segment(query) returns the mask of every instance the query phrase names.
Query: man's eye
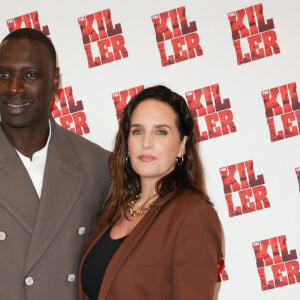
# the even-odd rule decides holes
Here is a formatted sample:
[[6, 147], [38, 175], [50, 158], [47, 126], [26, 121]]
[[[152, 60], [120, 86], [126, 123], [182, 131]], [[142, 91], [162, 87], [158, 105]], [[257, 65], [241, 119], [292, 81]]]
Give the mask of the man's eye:
[[5, 80], [9, 79], [10, 75], [9, 72], [4, 71], [0, 71], [0, 78]]
[[31, 72], [26, 72], [25, 74], [25, 78], [32, 80], [37, 79], [38, 78], [38, 74], [36, 72], [30, 71]]

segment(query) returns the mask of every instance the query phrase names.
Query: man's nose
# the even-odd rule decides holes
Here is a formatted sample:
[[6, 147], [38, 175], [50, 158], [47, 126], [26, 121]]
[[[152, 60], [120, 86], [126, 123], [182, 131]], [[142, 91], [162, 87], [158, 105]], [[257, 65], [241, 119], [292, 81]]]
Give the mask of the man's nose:
[[9, 88], [9, 92], [12, 94], [16, 94], [21, 93], [25, 90], [24, 89], [23, 79], [18, 76], [13, 76], [10, 81]]

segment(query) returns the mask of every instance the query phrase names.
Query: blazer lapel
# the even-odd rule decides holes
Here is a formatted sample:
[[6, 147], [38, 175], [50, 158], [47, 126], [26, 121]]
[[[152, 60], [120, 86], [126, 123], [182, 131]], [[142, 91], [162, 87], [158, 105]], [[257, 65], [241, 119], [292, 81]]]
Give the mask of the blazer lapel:
[[[98, 300], [102, 300], [106, 299], [113, 281], [118, 272], [126, 260], [129, 255], [142, 238], [145, 233], [152, 223], [159, 212], [161, 206], [159, 205], [153, 207], [148, 214], [144, 216], [144, 217], [137, 225], [132, 232], [128, 235], [115, 254], [111, 260], [106, 270], [98, 297]], [[102, 231], [102, 235], [108, 227], [108, 226]]]
[[39, 200], [31, 180], [25, 168], [16, 151], [10, 143], [4, 133], [0, 125], [0, 179], [1, 177], [0, 186], [0, 205], [14, 218], [21, 224], [28, 233], [32, 234], [38, 208], [39, 204]]
[[48, 151], [45, 169], [44, 178], [39, 210], [37, 216], [32, 239], [25, 266], [25, 272], [27, 273], [41, 257], [46, 250], [48, 246], [52, 243], [64, 222], [68, 216], [79, 196], [80, 192], [84, 186], [85, 178], [84, 173], [78, 161], [78, 157], [73, 148], [71, 142], [61, 129], [56, 125], [54, 120], [51, 118], [52, 130]]

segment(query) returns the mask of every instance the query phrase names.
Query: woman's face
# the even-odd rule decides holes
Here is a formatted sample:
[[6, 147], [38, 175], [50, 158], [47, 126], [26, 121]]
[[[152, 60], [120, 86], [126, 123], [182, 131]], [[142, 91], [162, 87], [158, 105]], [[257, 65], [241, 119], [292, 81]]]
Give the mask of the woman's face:
[[150, 179], [156, 182], [169, 173], [175, 168], [176, 160], [177, 156], [182, 157], [185, 151], [186, 135], [181, 141], [178, 129], [176, 125], [176, 114], [170, 106], [153, 98], [149, 98], [140, 103], [133, 112], [131, 118], [130, 130], [128, 138], [128, 142], [129, 154], [132, 168], [140, 176], [141, 180]]

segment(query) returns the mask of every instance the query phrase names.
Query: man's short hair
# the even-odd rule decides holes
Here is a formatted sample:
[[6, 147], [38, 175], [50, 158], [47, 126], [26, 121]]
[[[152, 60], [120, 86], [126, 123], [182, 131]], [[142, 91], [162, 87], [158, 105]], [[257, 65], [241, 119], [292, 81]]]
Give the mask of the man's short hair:
[[54, 46], [50, 39], [41, 32], [37, 30], [29, 28], [20, 28], [10, 33], [3, 39], [1, 43], [2, 43], [7, 40], [20, 39], [27, 39], [40, 42], [41, 43], [45, 45], [49, 51], [51, 58], [53, 62], [54, 68], [55, 70], [56, 64], [56, 51]]

